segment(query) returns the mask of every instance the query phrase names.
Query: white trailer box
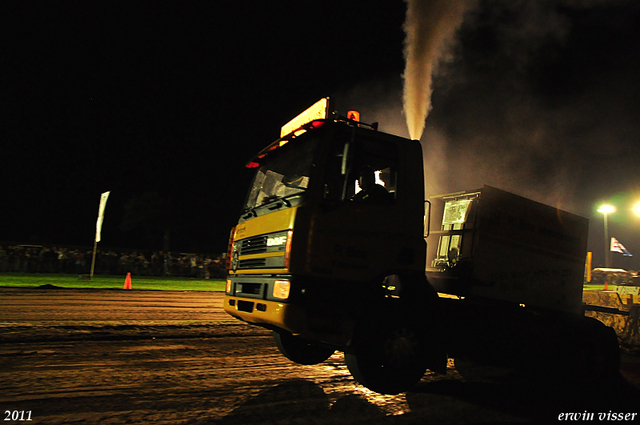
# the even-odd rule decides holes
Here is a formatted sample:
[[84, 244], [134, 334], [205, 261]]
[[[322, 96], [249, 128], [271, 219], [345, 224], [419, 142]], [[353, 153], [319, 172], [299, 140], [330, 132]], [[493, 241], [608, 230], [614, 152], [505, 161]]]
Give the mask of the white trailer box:
[[428, 238], [427, 265], [427, 277], [438, 292], [472, 298], [497, 300], [526, 305], [534, 308], [567, 312], [581, 313], [582, 303], [582, 292], [588, 232], [588, 219], [485, 185], [482, 189], [432, 197], [431, 229], [435, 229]]

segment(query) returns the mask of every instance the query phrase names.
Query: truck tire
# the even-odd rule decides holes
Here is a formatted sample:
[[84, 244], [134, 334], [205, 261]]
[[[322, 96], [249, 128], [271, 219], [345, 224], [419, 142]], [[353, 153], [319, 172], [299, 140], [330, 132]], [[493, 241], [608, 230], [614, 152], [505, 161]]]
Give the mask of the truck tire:
[[572, 378], [580, 381], [593, 383], [602, 383], [611, 381], [619, 377], [620, 359], [620, 351], [618, 338], [614, 330], [598, 320], [590, 317], [580, 317], [568, 328], [571, 333], [571, 338], [565, 337], [571, 344], [572, 350], [568, 348], [565, 363], [571, 365]]
[[277, 331], [273, 330], [273, 337], [277, 347], [282, 354], [290, 360], [296, 363], [304, 365], [312, 365], [321, 363], [328, 359], [335, 352], [335, 348], [317, 344], [294, 335], [289, 332], [282, 330]]
[[427, 360], [426, 339], [418, 326], [408, 320], [396, 317], [367, 330], [360, 330], [354, 337], [354, 342], [351, 348], [345, 352], [345, 359], [349, 370], [356, 381], [373, 391], [384, 394], [396, 394], [407, 391], [420, 381], [427, 369]]

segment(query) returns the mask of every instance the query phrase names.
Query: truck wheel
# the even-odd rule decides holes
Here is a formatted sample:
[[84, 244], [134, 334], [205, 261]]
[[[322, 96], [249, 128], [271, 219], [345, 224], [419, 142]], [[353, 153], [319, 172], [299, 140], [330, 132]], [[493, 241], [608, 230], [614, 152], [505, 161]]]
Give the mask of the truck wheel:
[[427, 361], [426, 340], [420, 331], [418, 327], [407, 321], [396, 320], [391, 323], [383, 324], [373, 329], [361, 332], [357, 335], [351, 350], [345, 353], [345, 359], [349, 370], [356, 381], [368, 388], [381, 394], [397, 394], [408, 390], [420, 381], [424, 375], [427, 368]]
[[296, 363], [306, 365], [312, 365], [321, 363], [328, 359], [336, 350], [327, 346], [319, 345], [294, 335], [284, 330], [279, 331], [273, 331], [273, 335], [276, 345], [281, 353], [290, 360]]

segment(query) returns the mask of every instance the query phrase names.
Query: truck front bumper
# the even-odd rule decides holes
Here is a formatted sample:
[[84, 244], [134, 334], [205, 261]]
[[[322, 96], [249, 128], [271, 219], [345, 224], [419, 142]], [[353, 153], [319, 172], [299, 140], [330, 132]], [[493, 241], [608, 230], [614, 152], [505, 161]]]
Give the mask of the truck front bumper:
[[[297, 304], [289, 303], [293, 281], [292, 277], [288, 275], [230, 275], [227, 280], [227, 287], [224, 302], [224, 309], [228, 314], [247, 322], [272, 328], [280, 328], [298, 334], [306, 325], [305, 313]], [[283, 295], [275, 288], [278, 282], [288, 282], [289, 293]], [[279, 298], [273, 295], [279, 295], [285, 298]]]
[[[263, 275], [232, 275], [228, 277], [227, 286], [223, 307], [227, 313], [243, 321], [275, 330], [285, 330], [302, 337], [337, 346], [345, 346], [351, 338], [354, 326], [354, 320], [342, 309], [337, 309], [334, 297], [332, 303], [322, 302], [318, 297], [310, 296], [308, 289], [310, 285], [308, 281], [288, 275], [273, 276]], [[277, 289], [277, 282], [290, 281], [290, 295], [285, 299], [278, 299], [273, 295], [282, 293]]]
[[227, 294], [224, 299], [224, 310], [229, 314], [241, 320], [254, 324], [264, 326], [270, 328], [278, 328], [286, 330], [293, 333], [299, 333], [304, 329], [306, 320], [304, 314], [298, 306], [275, 301], [262, 300], [232, 296]]

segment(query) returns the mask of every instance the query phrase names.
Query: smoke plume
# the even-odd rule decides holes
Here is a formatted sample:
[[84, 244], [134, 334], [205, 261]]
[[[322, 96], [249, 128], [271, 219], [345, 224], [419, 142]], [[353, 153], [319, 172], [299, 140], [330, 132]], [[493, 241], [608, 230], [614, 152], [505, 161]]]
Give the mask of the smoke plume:
[[407, 12], [404, 27], [406, 35], [404, 50], [404, 54], [406, 62], [404, 76], [404, 109], [408, 130], [411, 138], [419, 140], [424, 130], [426, 117], [431, 108], [432, 77], [439, 60], [445, 52], [457, 29], [462, 22], [464, 13], [468, 6], [469, 1], [433, 0], [407, 0]]

